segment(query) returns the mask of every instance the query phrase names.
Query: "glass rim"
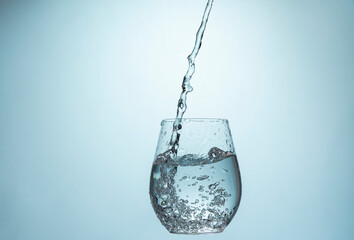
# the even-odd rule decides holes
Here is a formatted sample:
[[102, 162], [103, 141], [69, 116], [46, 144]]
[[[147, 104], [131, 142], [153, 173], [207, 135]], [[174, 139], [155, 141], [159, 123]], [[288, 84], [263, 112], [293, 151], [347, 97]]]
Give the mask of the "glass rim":
[[[186, 121], [193, 122], [224, 122], [228, 123], [228, 121], [227, 119], [219, 118], [182, 118], [182, 122], [188, 120]], [[168, 119], [163, 119], [161, 122], [161, 124], [166, 123], [173, 123], [175, 120], [175, 118], [166, 118]]]

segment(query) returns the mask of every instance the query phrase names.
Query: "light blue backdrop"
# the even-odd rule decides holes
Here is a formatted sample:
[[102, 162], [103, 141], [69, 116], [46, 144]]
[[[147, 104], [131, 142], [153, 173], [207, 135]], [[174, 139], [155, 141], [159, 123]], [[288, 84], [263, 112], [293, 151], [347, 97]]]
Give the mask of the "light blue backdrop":
[[238, 155], [243, 183], [243, 196], [238, 213], [224, 233], [218, 235], [196, 236], [171, 235], [162, 227], [151, 208], [148, 193], [149, 175], [159, 131], [159, 124], [162, 119], [174, 117], [182, 79], [187, 69], [187, 55], [191, 52], [206, 0], [99, 1], [1, 1], [0, 8], [0, 239], [8, 240], [105, 239], [154, 239], [231, 239], [254, 240], [354, 239], [354, 2], [350, 0], [303, 0], [297, 1], [265, 0], [216, 0], [208, 24], [192, 84], [194, 91], [189, 95], [187, 117], [216, 117], [229, 119]]

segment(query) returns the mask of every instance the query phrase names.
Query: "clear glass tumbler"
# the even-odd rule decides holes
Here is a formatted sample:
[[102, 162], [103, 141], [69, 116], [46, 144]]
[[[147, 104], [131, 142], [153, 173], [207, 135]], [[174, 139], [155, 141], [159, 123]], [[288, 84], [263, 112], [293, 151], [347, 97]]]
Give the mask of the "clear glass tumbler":
[[150, 196], [152, 205], [157, 216], [169, 232], [180, 234], [197, 234], [222, 232], [234, 216], [239, 206], [241, 195], [241, 179], [235, 151], [227, 119], [183, 119], [178, 151], [177, 156], [172, 158], [170, 152], [170, 138], [172, 133], [174, 118], [161, 121], [161, 129], [150, 179]]

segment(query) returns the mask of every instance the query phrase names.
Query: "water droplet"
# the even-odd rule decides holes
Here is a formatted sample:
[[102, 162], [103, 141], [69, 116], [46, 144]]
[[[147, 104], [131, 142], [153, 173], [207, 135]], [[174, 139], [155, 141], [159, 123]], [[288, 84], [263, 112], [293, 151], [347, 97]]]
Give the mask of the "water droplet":
[[209, 178], [209, 176], [207, 175], [202, 175], [198, 177], [197, 180], [202, 181]]
[[183, 176], [179, 181], [181, 181], [187, 179], [187, 176]]
[[209, 185], [209, 189], [212, 190], [213, 190], [221, 183], [217, 182], [213, 184], [211, 184]]
[[212, 201], [215, 205], [220, 207], [224, 205], [225, 203], [225, 198], [223, 196], [219, 195], [217, 195], [217, 197], [216, 195]]

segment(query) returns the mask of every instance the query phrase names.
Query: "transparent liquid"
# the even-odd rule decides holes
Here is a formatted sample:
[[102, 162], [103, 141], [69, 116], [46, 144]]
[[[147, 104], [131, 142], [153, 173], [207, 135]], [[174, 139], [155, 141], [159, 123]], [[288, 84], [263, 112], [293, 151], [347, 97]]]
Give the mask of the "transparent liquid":
[[195, 61], [202, 43], [203, 36], [205, 31], [210, 12], [214, 1], [208, 0], [203, 16], [201, 24], [196, 35], [196, 39], [194, 47], [191, 53], [188, 57], [189, 66], [182, 83], [182, 91], [179, 98], [177, 108], [177, 114], [173, 124], [172, 133], [169, 143], [169, 149], [165, 152], [157, 156], [153, 164], [150, 182], [150, 196], [153, 207], [160, 221], [171, 233], [192, 234], [222, 232], [232, 219], [236, 212], [239, 205], [241, 194], [241, 183], [238, 165], [236, 155], [232, 152], [225, 152], [218, 148], [212, 148], [206, 156], [188, 154], [181, 157], [177, 157], [180, 136], [182, 128], [182, 119], [187, 107], [187, 94], [193, 90], [190, 84], [191, 79], [195, 71]]
[[170, 158], [168, 154], [160, 154], [155, 161], [152, 169], [150, 185], [150, 196], [153, 207], [161, 223], [172, 233], [192, 234], [205, 233], [222, 232], [232, 219], [236, 212], [240, 201], [241, 193], [241, 184], [239, 170], [236, 157], [232, 152], [224, 152], [218, 148], [214, 148], [209, 151], [208, 156], [185, 155], [174, 160]]
[[193, 90], [192, 86], [190, 84], [191, 79], [195, 71], [195, 60], [201, 47], [202, 43], [203, 36], [205, 31], [209, 16], [214, 0], [208, 0], [205, 10], [203, 15], [201, 24], [197, 32], [196, 37], [195, 44], [191, 53], [187, 58], [189, 64], [188, 69], [183, 79], [182, 86], [182, 91], [179, 98], [177, 108], [177, 114], [173, 126], [173, 131], [171, 136], [170, 145], [171, 153], [176, 157], [179, 145], [180, 131], [181, 133], [182, 126], [181, 122], [184, 114], [187, 109], [187, 94]]

